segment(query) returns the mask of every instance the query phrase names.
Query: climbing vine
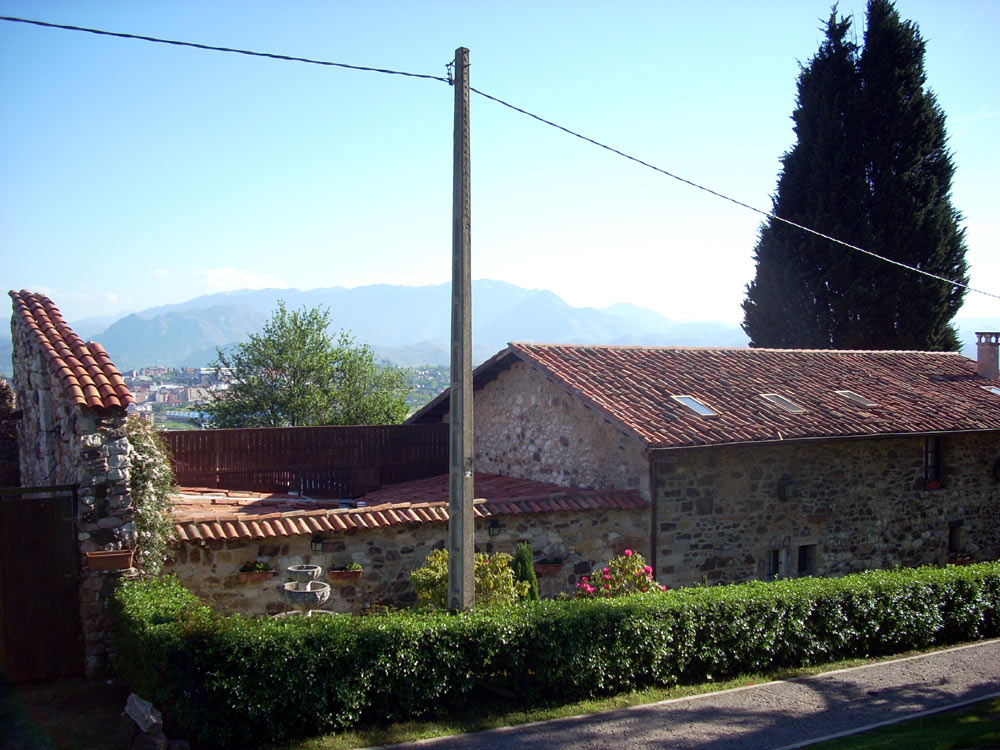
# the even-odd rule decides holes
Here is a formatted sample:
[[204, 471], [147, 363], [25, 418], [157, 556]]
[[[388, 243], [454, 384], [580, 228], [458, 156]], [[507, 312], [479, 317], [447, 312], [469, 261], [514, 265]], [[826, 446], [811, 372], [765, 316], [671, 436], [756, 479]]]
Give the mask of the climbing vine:
[[127, 437], [131, 447], [129, 484], [137, 536], [136, 565], [147, 575], [158, 575], [166, 558], [167, 549], [173, 533], [171, 493], [175, 490], [174, 476], [169, 457], [169, 450], [151, 423], [137, 417], [129, 417], [126, 424]]

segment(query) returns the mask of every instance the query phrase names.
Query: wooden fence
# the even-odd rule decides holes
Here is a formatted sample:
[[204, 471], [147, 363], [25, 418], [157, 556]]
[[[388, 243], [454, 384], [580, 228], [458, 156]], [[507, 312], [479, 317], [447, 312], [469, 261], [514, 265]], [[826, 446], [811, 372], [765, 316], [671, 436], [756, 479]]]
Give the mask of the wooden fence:
[[354, 498], [385, 485], [448, 473], [449, 428], [447, 424], [416, 425], [302, 427], [160, 432], [172, 452], [172, 461], [178, 485], [266, 492], [301, 492], [315, 497]]

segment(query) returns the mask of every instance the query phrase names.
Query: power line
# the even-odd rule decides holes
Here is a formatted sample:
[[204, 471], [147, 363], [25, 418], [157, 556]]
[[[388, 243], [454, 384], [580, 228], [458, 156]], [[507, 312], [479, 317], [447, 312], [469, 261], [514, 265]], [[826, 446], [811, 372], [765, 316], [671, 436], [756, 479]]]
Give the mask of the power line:
[[771, 219], [890, 264], [963, 289], [1000, 299], [1000, 295], [972, 287], [968, 285], [901, 262], [836, 238], [779, 216], [771, 212], [760, 209], [677, 175], [643, 160], [544, 118], [470, 86], [470, 90], [483, 97], [566, 133], [695, 188]]
[[267, 53], [236, 48], [223, 47], [169, 39], [109, 31], [5, 16], [0, 16], [0, 20], [49, 28], [82, 32], [98, 35], [192, 48], [211, 51], [224, 52], [283, 61], [296, 62], [370, 72], [432, 80], [448, 83], [447, 77], [363, 66], [271, 53]]
[[[470, 86], [470, 91], [519, 113], [690, 186], [763, 216], [884, 262], [969, 291], [1000, 299], [1000, 294], [991, 293], [901, 262], [836, 238], [736, 199], [697, 183], [608, 145]], [[453, 85], [449, 65], [449, 76], [445, 77], [342, 63], [292, 56], [210, 45], [81, 27], [6, 16], [0, 16], [0, 21], [28, 24], [41, 27], [84, 32], [104, 36], [136, 40], [211, 51], [225, 52], [283, 61], [295, 62], [438, 81]]]

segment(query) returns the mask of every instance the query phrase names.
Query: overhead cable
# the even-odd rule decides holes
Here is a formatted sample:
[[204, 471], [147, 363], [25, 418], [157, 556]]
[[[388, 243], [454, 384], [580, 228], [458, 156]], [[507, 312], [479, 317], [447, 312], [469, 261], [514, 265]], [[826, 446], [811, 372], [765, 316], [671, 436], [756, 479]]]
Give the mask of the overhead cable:
[[267, 53], [236, 48], [223, 47], [190, 42], [88, 28], [5, 16], [0, 16], [0, 20], [33, 25], [41, 27], [83, 32], [104, 36], [136, 40], [211, 51], [225, 52], [249, 56], [332, 67], [433, 80], [448, 83], [447, 77], [363, 66], [271, 53]]
[[1000, 295], [972, 287], [964, 283], [953, 280], [904, 263], [828, 235], [780, 216], [772, 212], [760, 209], [677, 175], [643, 160], [516, 106], [499, 98], [470, 87], [470, 90], [483, 97], [566, 133], [695, 188], [771, 219], [890, 264], [963, 289], [1000, 299]]

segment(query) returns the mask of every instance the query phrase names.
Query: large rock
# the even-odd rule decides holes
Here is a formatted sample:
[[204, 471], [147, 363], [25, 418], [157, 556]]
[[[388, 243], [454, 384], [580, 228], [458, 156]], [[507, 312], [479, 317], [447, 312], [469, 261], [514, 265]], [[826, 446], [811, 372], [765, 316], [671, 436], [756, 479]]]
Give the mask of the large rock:
[[151, 702], [143, 699], [132, 692], [127, 699], [125, 712], [136, 724], [143, 733], [152, 734], [160, 732], [163, 726], [161, 713], [152, 706]]

